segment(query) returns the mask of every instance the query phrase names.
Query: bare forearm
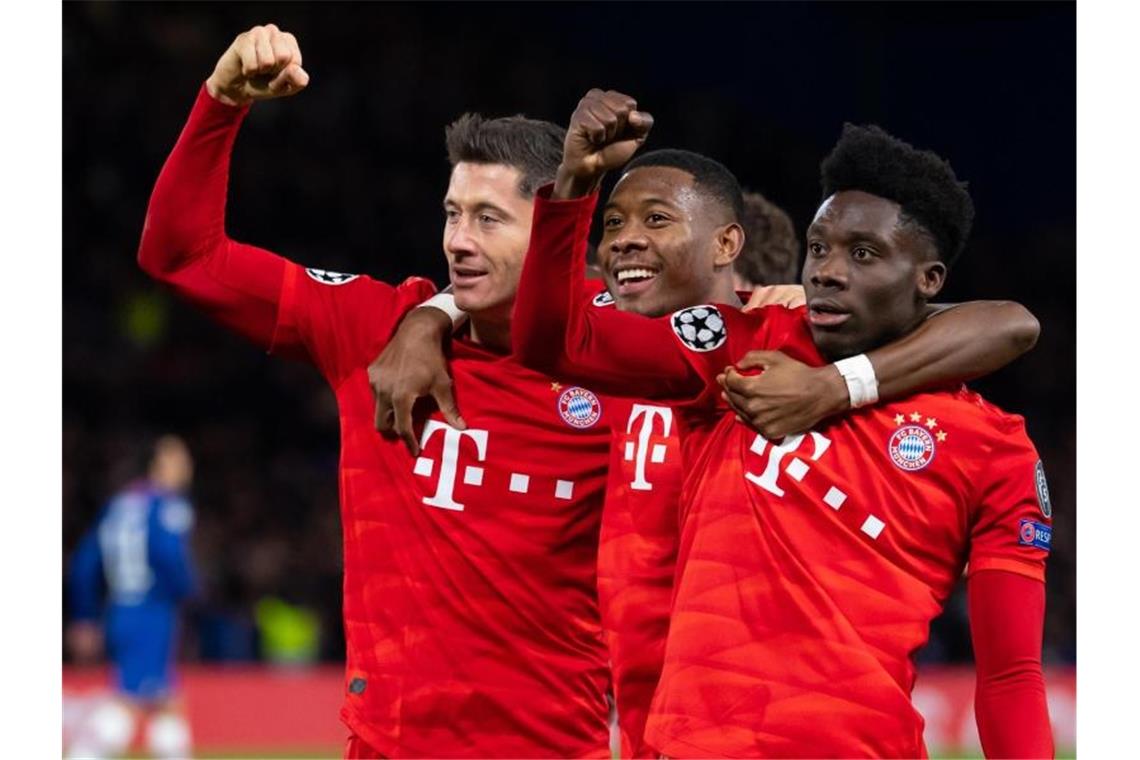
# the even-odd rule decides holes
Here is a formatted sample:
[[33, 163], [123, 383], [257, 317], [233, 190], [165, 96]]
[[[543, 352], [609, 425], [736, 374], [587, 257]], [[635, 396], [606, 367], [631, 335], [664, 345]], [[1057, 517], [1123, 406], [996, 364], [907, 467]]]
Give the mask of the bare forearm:
[[916, 329], [904, 337], [868, 353], [878, 381], [880, 398], [891, 399], [950, 383], [967, 381], [997, 371], [1035, 346], [1040, 329], [1038, 322], [1029, 311], [1017, 303], [1002, 301], [977, 301], [944, 308], [928, 318]]

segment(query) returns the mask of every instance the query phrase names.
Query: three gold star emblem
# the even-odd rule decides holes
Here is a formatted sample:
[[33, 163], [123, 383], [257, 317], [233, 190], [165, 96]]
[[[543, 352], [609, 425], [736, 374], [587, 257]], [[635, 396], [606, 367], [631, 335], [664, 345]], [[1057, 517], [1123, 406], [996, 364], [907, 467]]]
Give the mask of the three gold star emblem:
[[[900, 414], [896, 414], [893, 419], [896, 425], [900, 426], [904, 424], [908, 421], [915, 423], [922, 423], [926, 427], [932, 431], [939, 426], [936, 418], [932, 417], [926, 417], [923, 423], [923, 415], [916, 410], [908, 415]], [[936, 438], [938, 442], [945, 442], [949, 434], [941, 430], [936, 433]]]

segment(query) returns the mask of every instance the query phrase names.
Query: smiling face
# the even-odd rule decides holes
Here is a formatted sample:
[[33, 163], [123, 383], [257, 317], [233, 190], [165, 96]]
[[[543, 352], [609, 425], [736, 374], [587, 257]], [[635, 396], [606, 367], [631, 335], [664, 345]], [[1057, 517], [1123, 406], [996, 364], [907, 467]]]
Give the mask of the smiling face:
[[851, 190], [836, 193], [823, 202], [806, 234], [807, 252], [802, 276], [808, 302], [808, 317], [814, 341], [823, 355], [831, 361], [865, 352], [913, 329], [921, 321], [926, 302], [940, 291], [946, 275], [946, 266], [938, 260], [932, 238], [913, 222], [905, 222], [897, 203], [860, 191]]
[[508, 165], [460, 162], [453, 169], [444, 202], [445, 220], [443, 243], [456, 305], [476, 317], [506, 322], [509, 318], [530, 236], [533, 199], [524, 197], [519, 190], [521, 177], [519, 170]]
[[687, 306], [732, 298], [731, 264], [743, 245], [743, 232], [722, 207], [694, 186], [692, 175], [679, 168], [664, 166], [642, 166], [625, 173], [614, 189], [603, 211], [603, 236], [598, 247], [598, 258], [607, 286], [619, 309], [650, 316], [660, 316]]

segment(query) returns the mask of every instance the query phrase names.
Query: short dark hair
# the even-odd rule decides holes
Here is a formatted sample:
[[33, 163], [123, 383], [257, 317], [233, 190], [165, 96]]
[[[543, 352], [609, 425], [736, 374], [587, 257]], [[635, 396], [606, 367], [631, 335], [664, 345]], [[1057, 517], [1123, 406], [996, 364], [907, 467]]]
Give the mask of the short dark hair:
[[744, 205], [740, 186], [734, 174], [718, 161], [691, 151], [679, 149], [658, 149], [641, 155], [635, 158], [624, 167], [623, 174], [637, 168], [658, 166], [676, 168], [691, 174], [695, 186], [712, 197], [721, 204], [731, 213], [733, 222], [741, 222], [744, 217]]
[[449, 161], [453, 167], [461, 162], [508, 165], [518, 170], [522, 176], [519, 185], [520, 195], [531, 198], [539, 187], [554, 180], [562, 156], [565, 130], [552, 122], [530, 119], [520, 115], [490, 119], [474, 113], [465, 113], [444, 129]]
[[917, 223], [933, 240], [939, 257], [948, 266], [952, 265], [964, 248], [974, 217], [974, 207], [965, 183], [958, 181], [949, 163], [931, 151], [917, 149], [874, 125], [858, 126], [847, 123], [837, 144], [821, 164], [821, 180], [824, 199], [844, 190], [860, 190], [898, 203], [905, 221]]
[[787, 284], [796, 282], [799, 257], [799, 244], [791, 218], [785, 211], [765, 198], [761, 193], [747, 192], [743, 194], [744, 216], [741, 223], [745, 231], [745, 242], [742, 251], [734, 261], [734, 269], [742, 278], [755, 285]]

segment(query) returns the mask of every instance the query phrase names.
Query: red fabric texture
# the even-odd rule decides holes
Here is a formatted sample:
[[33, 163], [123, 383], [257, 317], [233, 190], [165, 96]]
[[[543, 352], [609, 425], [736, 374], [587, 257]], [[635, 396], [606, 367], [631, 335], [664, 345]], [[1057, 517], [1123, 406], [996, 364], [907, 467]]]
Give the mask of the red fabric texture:
[[369, 745], [365, 741], [355, 734], [350, 734], [346, 741], [344, 752], [343, 756], [345, 760], [385, 760], [385, 756]]
[[1045, 586], [1041, 581], [1018, 574], [996, 571], [971, 572], [967, 588], [970, 623], [977, 671], [975, 714], [983, 749], [987, 758], [1053, 758], [1054, 746], [1041, 661], [1042, 641], [1042, 623], [1045, 607]]

